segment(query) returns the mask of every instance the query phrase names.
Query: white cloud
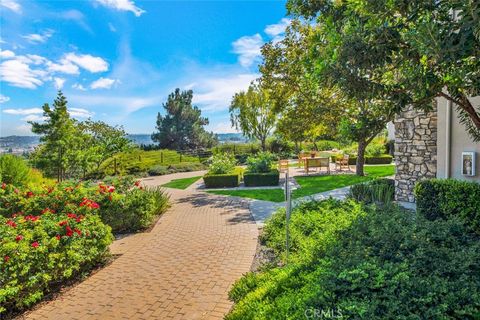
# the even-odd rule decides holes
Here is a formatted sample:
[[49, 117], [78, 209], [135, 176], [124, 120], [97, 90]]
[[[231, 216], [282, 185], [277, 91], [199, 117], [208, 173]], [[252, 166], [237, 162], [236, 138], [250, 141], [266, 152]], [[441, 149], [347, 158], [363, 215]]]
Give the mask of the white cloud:
[[32, 121], [37, 122], [44, 121], [46, 118], [40, 115], [32, 114], [30, 115], [28, 115], [22, 118], [21, 119], [21, 120], [26, 121]]
[[1, 50], [0, 48], [0, 58], [5, 59], [9, 58], [13, 58], [15, 55], [15, 53], [9, 50]]
[[20, 60], [5, 60], [0, 65], [0, 79], [7, 82], [13, 86], [24, 88], [34, 89], [38, 86], [43, 85], [43, 79], [45, 79], [47, 75], [46, 71], [41, 70], [37, 70], [31, 69], [28, 64]]
[[21, 109], [4, 109], [3, 112], [8, 114], [15, 115], [26, 115], [39, 114], [43, 114], [43, 110], [40, 108], [31, 108], [25, 109], [19, 108]]
[[68, 10], [63, 12], [57, 13], [56, 12], [56, 16], [57, 16], [64, 19], [73, 21], [77, 23], [77, 24], [85, 30], [91, 33], [93, 33], [90, 27], [85, 20], [85, 17], [82, 12], [78, 11], [79, 10], [71, 9], [73, 10]]
[[86, 91], [87, 90], [82, 84], [76, 83], [72, 85], [72, 88], [82, 91]]
[[271, 37], [276, 37], [284, 33], [286, 28], [291, 24], [291, 19], [286, 18], [282, 18], [279, 23], [275, 24], [268, 25], [265, 29], [264, 32]]
[[74, 63], [80, 67], [87, 70], [92, 73], [103, 72], [108, 70], [108, 63], [104, 59], [87, 54], [77, 54], [72, 52], [65, 55], [66, 60]]
[[238, 74], [231, 76], [207, 77], [202, 79], [199, 85], [194, 85], [193, 88], [194, 91], [193, 102], [201, 107], [202, 110], [207, 111], [219, 111], [227, 110], [234, 94], [242, 90], [247, 90], [251, 82], [259, 76], [258, 74], [248, 73], [250, 74]]
[[22, 37], [30, 42], [35, 44], [38, 43], [45, 43], [53, 34], [54, 33], [53, 30], [48, 29], [44, 31], [43, 30], [42, 34], [33, 34], [23, 35]]
[[17, 13], [21, 13], [21, 7], [17, 0], [0, 0], [0, 6], [6, 7], [7, 8]]
[[95, 113], [85, 109], [81, 108], [69, 108], [68, 111], [70, 115], [71, 116], [77, 118], [86, 118], [93, 117]]
[[91, 83], [90, 88], [93, 89], [109, 89], [115, 84], [119, 83], [119, 81], [114, 79], [104, 78], [102, 77], [97, 80]]
[[0, 103], [5, 103], [9, 101], [10, 99], [9, 97], [2, 94], [0, 94]]
[[74, 64], [70, 61], [66, 59], [63, 58], [58, 61], [58, 63], [54, 63], [50, 61], [48, 62], [47, 63], [47, 69], [51, 72], [57, 72], [67, 74], [79, 74], [79, 70], [78, 66]]
[[138, 17], [142, 14], [146, 12], [146, 11], [136, 6], [134, 2], [130, 0], [96, 0], [96, 2], [106, 7], [107, 7], [121, 11], [129, 11], [133, 13]]
[[238, 39], [232, 43], [233, 48], [233, 52], [239, 55], [239, 63], [244, 67], [249, 67], [255, 62], [260, 60], [261, 54], [261, 47], [263, 44], [263, 37], [258, 33], [252, 36], [245, 36]]
[[130, 96], [108, 95], [91, 95], [84, 94], [80, 95], [69, 95], [69, 101], [78, 105], [82, 105], [90, 107], [101, 107], [103, 108], [107, 106], [114, 107], [116, 111], [120, 107], [125, 114], [129, 114], [136, 111], [146, 107], [154, 106], [159, 105], [166, 100], [166, 96], [158, 95], [160, 96], [152, 96], [148, 97], [142, 96]]
[[55, 88], [58, 90], [62, 89], [64, 84], [66, 80], [65, 78], [55, 77], [53, 79]]

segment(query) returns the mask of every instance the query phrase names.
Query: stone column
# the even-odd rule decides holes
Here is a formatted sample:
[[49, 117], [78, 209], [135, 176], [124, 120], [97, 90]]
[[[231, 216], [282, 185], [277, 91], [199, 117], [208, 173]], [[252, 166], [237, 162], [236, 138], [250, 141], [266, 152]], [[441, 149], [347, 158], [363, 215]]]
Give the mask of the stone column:
[[435, 104], [433, 111], [427, 112], [416, 110], [411, 107], [406, 108], [402, 113], [397, 116], [394, 122], [395, 126], [395, 153], [394, 153], [396, 165], [395, 184], [395, 198], [397, 201], [410, 202], [415, 202], [413, 191], [416, 182], [423, 179], [435, 178], [437, 170], [437, 108]]

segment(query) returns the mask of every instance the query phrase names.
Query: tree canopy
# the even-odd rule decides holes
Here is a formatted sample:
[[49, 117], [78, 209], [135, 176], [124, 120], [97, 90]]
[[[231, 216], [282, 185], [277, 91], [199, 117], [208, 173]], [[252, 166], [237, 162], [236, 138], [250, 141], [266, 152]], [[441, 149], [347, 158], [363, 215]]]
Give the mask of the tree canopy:
[[277, 113], [275, 112], [274, 103], [270, 93], [266, 90], [261, 88], [257, 85], [251, 84], [247, 91], [242, 91], [234, 95], [229, 109], [231, 118], [232, 126], [241, 131], [247, 137], [251, 139], [258, 139], [261, 144], [262, 150], [266, 151], [266, 140], [274, 128], [277, 120]]
[[204, 148], [208, 148], [213, 146], [218, 142], [216, 136], [211, 132], [206, 132], [204, 126], [209, 124], [208, 118], [201, 116], [201, 110], [196, 106], [192, 105], [193, 94], [192, 90], [182, 91], [178, 88], [168, 96], [167, 102], [163, 104], [166, 114], [158, 113], [156, 127], [158, 131], [152, 134], [152, 140], [158, 142], [161, 148], [180, 150]]

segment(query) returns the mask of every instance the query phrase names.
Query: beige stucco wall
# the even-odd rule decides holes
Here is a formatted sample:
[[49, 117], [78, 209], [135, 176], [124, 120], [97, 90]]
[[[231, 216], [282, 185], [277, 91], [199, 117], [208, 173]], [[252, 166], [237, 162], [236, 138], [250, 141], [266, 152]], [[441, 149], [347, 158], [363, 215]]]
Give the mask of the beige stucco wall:
[[[437, 178], [446, 178], [448, 177], [458, 179], [474, 181], [480, 182], [480, 142], [473, 142], [466, 132], [464, 126], [460, 124], [458, 119], [455, 105], [452, 106], [451, 131], [451, 145], [450, 152], [447, 152], [447, 128], [448, 124], [447, 113], [448, 105], [447, 100], [443, 98], [439, 98], [437, 102], [438, 108], [438, 124], [437, 147]], [[472, 151], [476, 152], [476, 177], [470, 177], [462, 175], [461, 170], [461, 156], [463, 151]], [[480, 97], [472, 98], [473, 105], [480, 105]], [[447, 157], [450, 157], [450, 169], [448, 173], [446, 171]]]

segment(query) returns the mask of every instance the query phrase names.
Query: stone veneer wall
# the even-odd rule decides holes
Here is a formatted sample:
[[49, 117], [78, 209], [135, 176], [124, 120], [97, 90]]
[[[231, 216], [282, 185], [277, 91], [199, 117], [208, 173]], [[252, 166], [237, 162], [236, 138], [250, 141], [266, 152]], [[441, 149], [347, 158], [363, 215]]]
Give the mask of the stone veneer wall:
[[395, 187], [395, 199], [398, 201], [411, 202], [415, 202], [413, 191], [415, 184], [418, 180], [427, 179], [436, 177], [437, 167], [437, 110], [435, 105], [434, 111], [430, 112], [419, 111], [410, 107], [403, 111], [394, 121], [395, 127], [395, 160], [396, 164]]

